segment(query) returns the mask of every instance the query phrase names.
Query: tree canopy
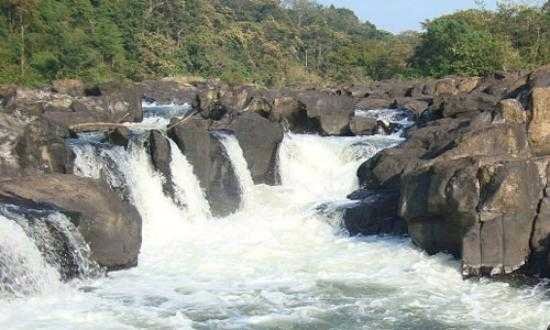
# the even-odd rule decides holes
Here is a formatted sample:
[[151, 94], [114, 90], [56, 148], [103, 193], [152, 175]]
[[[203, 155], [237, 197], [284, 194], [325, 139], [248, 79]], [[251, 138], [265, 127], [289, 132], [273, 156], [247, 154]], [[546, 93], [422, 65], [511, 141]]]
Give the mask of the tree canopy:
[[459, 12], [427, 22], [423, 33], [410, 32], [396, 35], [377, 29], [373, 24], [361, 21], [351, 10], [321, 5], [309, 0], [0, 0], [0, 83], [17, 83], [37, 85], [59, 78], [78, 78], [90, 81], [126, 79], [139, 80], [178, 75], [190, 75], [218, 78], [234, 83], [250, 82], [268, 86], [350, 83], [374, 79], [428, 75], [464, 74], [477, 75], [508, 69], [526, 68], [550, 62], [550, 3], [540, 7], [502, 3], [496, 12], [480, 9]]

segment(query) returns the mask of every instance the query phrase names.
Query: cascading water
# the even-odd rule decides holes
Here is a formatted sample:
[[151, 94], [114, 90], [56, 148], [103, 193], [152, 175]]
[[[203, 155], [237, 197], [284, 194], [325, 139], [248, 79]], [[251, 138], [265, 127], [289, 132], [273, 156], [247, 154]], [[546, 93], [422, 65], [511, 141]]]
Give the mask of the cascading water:
[[242, 200], [240, 208], [242, 209], [251, 205], [253, 201], [250, 199], [254, 198], [254, 183], [242, 150], [236, 137], [232, 135], [224, 133], [216, 132], [217, 137], [223, 145], [232, 165], [234, 171], [239, 181], [242, 198]]
[[[161, 177], [153, 170], [147, 152], [138, 138], [127, 149], [83, 142], [75, 145], [79, 174], [99, 177], [112, 176], [126, 189], [128, 198], [137, 206], [144, 220], [144, 241], [138, 267], [99, 278], [67, 283], [43, 296], [5, 301], [0, 298], [0, 328], [101, 328], [124, 329], [142, 328], [187, 329], [408, 329], [545, 329], [550, 321], [550, 304], [545, 286], [517, 288], [502, 282], [462, 280], [458, 263], [449, 256], [442, 254], [430, 257], [413, 247], [408, 239], [379, 237], [350, 238], [317, 213], [314, 206], [330, 200], [341, 200], [357, 186], [355, 172], [359, 164], [379, 150], [399, 142], [396, 136], [341, 138], [286, 134], [279, 152], [282, 187], [259, 185], [243, 192], [255, 195], [248, 206], [228, 217], [218, 220], [209, 216], [204, 198], [184, 156], [172, 145], [172, 169], [175, 183], [187, 207], [181, 209], [163, 193]], [[236, 168], [243, 153], [234, 145], [226, 149]], [[243, 165], [239, 180], [249, 180]]]
[[9, 205], [0, 205], [0, 298], [4, 293], [17, 296], [50, 291], [60, 285], [61, 280], [76, 276], [88, 277], [96, 274], [100, 270], [90, 258], [90, 250], [82, 237], [70, 220], [63, 214], [53, 211], [41, 211], [21, 208]]

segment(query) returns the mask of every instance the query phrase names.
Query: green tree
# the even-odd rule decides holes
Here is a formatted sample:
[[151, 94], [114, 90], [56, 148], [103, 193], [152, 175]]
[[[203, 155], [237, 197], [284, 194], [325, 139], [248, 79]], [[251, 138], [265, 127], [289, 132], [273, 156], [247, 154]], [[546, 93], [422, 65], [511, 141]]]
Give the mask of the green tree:
[[476, 29], [473, 25], [454, 17], [442, 17], [426, 24], [426, 33], [422, 35], [420, 43], [412, 59], [412, 65], [420, 73], [433, 76], [441, 76], [453, 74], [470, 75], [483, 75], [499, 70], [514, 69], [518, 64], [518, 54], [505, 40], [501, 40], [486, 31]]

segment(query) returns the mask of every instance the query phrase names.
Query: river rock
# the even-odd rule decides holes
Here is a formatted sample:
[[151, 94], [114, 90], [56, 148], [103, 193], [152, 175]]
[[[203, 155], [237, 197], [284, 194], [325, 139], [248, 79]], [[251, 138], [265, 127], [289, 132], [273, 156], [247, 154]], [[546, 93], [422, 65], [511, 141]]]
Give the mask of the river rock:
[[350, 122], [350, 126], [351, 132], [355, 135], [369, 135], [376, 134], [378, 130], [378, 121], [376, 118], [364, 116], [360, 116], [354, 115]]
[[173, 139], [181, 151], [193, 167], [195, 175], [197, 176], [202, 187], [210, 204], [212, 213], [216, 216], [225, 216], [234, 212], [239, 208], [242, 198], [240, 185], [230, 160], [220, 140], [213, 135], [210, 131], [211, 122], [195, 117], [194, 118], [172, 128], [168, 132], [169, 137]]
[[283, 130], [280, 124], [264, 118], [257, 113], [248, 111], [238, 114], [227, 128], [233, 131], [242, 149], [253, 179], [256, 184], [260, 184], [264, 183], [273, 185], [278, 183], [277, 158], [278, 148], [283, 138]]
[[64, 173], [68, 172], [68, 164], [72, 158], [72, 154], [66, 146], [63, 138], [69, 135], [68, 131], [41, 118], [32, 116], [28, 117], [17, 114], [12, 114], [0, 113], [0, 171], [3, 176], [15, 176], [46, 173]]
[[141, 245], [141, 217], [135, 208], [122, 200], [98, 181], [92, 179], [68, 175], [55, 174], [50, 175], [23, 177], [0, 181], [0, 201], [7, 203], [41, 209], [54, 209], [60, 211], [69, 217], [90, 247], [92, 260], [109, 270], [114, 270], [128, 268], [137, 265], [139, 252]]
[[173, 181], [173, 176], [170, 164], [172, 160], [170, 142], [161, 131], [153, 130], [149, 134], [149, 152], [151, 156], [151, 160], [154, 168], [162, 175], [162, 182], [163, 192], [173, 200], [177, 204], [181, 204], [175, 193], [175, 185]]
[[108, 142], [112, 144], [121, 146], [126, 147], [128, 146], [130, 138], [130, 132], [128, 128], [122, 127], [117, 127], [106, 132], [106, 138]]
[[405, 221], [398, 216], [399, 202], [399, 191], [385, 190], [380, 191], [358, 191], [347, 197], [354, 199], [359, 199], [358, 203], [345, 209], [343, 217], [344, 225], [347, 230], [352, 236], [359, 235], [378, 235], [385, 234], [402, 235], [407, 233], [407, 227]]
[[303, 105], [307, 112], [308, 118], [312, 121], [317, 123], [322, 133], [328, 135], [348, 135], [350, 132], [349, 123], [354, 110], [354, 101], [352, 97], [346, 96], [337, 96], [317, 91], [302, 92], [298, 97], [299, 101]]

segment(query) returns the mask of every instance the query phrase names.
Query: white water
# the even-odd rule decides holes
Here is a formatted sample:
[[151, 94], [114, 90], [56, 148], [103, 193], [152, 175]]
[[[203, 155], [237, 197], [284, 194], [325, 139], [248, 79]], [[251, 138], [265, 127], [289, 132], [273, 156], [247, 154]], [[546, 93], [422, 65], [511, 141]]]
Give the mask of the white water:
[[252, 205], [254, 196], [254, 185], [253, 180], [242, 150], [236, 137], [228, 134], [218, 133], [217, 136], [223, 145], [232, 165], [234, 171], [239, 181], [242, 198], [240, 208], [243, 209]]
[[55, 268], [46, 262], [35, 243], [27, 237], [21, 226], [12, 220], [0, 215], [0, 299], [9, 299], [12, 295], [23, 296], [48, 291], [55, 290], [60, 282], [61, 277]]
[[[513, 288], [509, 284], [487, 281], [462, 281], [457, 261], [446, 255], [429, 257], [412, 246], [408, 239], [377, 238], [350, 238], [313, 210], [320, 201], [339, 200], [356, 187], [355, 171], [358, 165], [377, 150], [398, 142], [397, 137], [329, 138], [287, 134], [280, 150], [281, 187], [254, 186], [249, 193], [254, 195], [253, 203], [247, 205], [239, 212], [223, 219], [212, 219], [203, 207], [180, 209], [162, 193], [162, 179], [152, 168], [147, 154], [137, 141], [128, 151], [118, 147], [104, 150], [101, 157], [80, 157], [79, 166], [82, 175], [96, 175], [95, 167], [111, 168], [101, 163], [113, 159], [118, 170], [108, 173], [124, 173], [122, 180], [129, 189], [129, 194], [144, 219], [144, 241], [139, 267], [130, 270], [112, 273], [109, 277], [68, 283], [42, 294], [8, 301], [0, 299], [0, 329], [7, 329], [262, 329], [545, 329], [550, 322], [550, 301], [546, 288]], [[202, 192], [196, 190], [196, 180], [183, 156], [173, 158], [172, 170], [179, 169], [175, 181], [187, 203], [202, 199]], [[78, 147], [77, 153], [88, 153], [92, 150]], [[94, 161], [94, 166], [85, 166], [81, 161]]]

